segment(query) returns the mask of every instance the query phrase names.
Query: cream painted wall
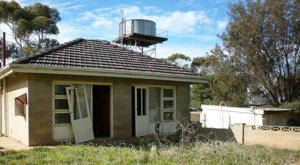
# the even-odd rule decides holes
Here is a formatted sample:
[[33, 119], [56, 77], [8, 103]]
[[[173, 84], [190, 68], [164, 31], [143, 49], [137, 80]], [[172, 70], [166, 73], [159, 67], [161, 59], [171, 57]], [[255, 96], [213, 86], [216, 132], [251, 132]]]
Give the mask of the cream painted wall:
[[[20, 76], [13, 76], [7, 79], [7, 94], [6, 107], [8, 114], [8, 136], [12, 137], [20, 141], [26, 145], [29, 145], [29, 138], [28, 127], [29, 124], [28, 119], [29, 121], [28, 113], [26, 113], [26, 116], [16, 114], [15, 107], [15, 98], [25, 93], [28, 93], [28, 87], [26, 78], [24, 75]], [[28, 111], [28, 107], [26, 104], [26, 111]]]
[[288, 149], [293, 150], [300, 151], [300, 132], [288, 131], [277, 131], [267, 130], [253, 129], [251, 125], [244, 125], [244, 130], [242, 124], [234, 124], [230, 126], [230, 127], [234, 135], [235, 139], [238, 143], [243, 143], [243, 134], [244, 136], [244, 144], [247, 145], [260, 145], [277, 148], [284, 149]]

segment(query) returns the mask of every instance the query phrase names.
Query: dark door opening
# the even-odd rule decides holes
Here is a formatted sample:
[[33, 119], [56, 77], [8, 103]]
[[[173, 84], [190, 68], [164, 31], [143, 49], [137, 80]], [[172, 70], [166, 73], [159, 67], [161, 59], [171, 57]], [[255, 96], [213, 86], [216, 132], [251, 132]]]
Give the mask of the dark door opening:
[[94, 135], [96, 138], [99, 137], [110, 137], [110, 86], [97, 85], [93, 85], [93, 127]]

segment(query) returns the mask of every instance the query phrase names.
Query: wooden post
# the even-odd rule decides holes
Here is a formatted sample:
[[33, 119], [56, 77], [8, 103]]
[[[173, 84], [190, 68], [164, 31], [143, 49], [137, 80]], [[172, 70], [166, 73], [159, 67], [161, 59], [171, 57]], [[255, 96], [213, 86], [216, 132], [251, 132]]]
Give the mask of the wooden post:
[[6, 64], [6, 50], [5, 52], [6, 45], [5, 36], [5, 32], [3, 32], [2, 48], [3, 62], [3, 68]]
[[244, 130], [245, 126], [245, 123], [242, 123], [242, 144], [245, 144], [245, 139], [244, 141], [245, 137], [244, 139], [245, 133], [245, 128]]

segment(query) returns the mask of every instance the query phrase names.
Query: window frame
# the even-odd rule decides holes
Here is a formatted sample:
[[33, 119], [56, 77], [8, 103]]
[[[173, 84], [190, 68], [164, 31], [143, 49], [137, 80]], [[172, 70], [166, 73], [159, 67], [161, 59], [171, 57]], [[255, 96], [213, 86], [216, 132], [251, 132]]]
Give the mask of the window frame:
[[[91, 99], [90, 102], [90, 106], [91, 118], [93, 118], [93, 112], [92, 114], [93, 104], [93, 92], [92, 94], [93, 89], [93, 85], [105, 85], [110, 86], [111, 89], [110, 94], [110, 99], [113, 100], [113, 95], [112, 91], [113, 89], [113, 85], [110, 83], [106, 83], [90, 82], [72, 81], [61, 81], [56, 80], [52, 81], [52, 120], [52, 124], [54, 127], [57, 126], [72, 126], [71, 121], [70, 119], [70, 123], [60, 124], [56, 124], [55, 121], [55, 114], [58, 113], [70, 113], [69, 110], [70, 109], [55, 109], [55, 99], [67, 99], [67, 94], [65, 95], [55, 95], [55, 85], [65, 85], [71, 87], [75, 85], [90, 85], [90, 92], [89, 94]], [[112, 114], [113, 111], [113, 105], [111, 100], [110, 105], [111, 106], [110, 111]], [[111, 115], [110, 118], [111, 122], [113, 120], [113, 116]], [[112, 125], [110, 129], [112, 130]]]
[[[161, 114], [160, 113], [161, 121], [164, 122], [172, 122], [176, 121], [176, 87], [161, 87]], [[164, 97], [164, 89], [172, 89], [173, 91], [173, 97]], [[164, 113], [166, 113], [167, 112], [173, 112], [173, 120], [164, 120]], [[164, 101], [173, 101], [173, 107], [171, 108], [164, 108]]]
[[[160, 88], [160, 111], [159, 109], [160, 117], [160, 121], [158, 121], [154, 122], [149, 119], [149, 123], [164, 122], [175, 122], [176, 120], [176, 110], [177, 112], [176, 105], [176, 86], [172, 86], [154, 85], [149, 85], [143, 84], [145, 85], [137, 84], [133, 84], [134, 87], [144, 87], [148, 89], [146, 90], [150, 91], [149, 88]], [[173, 120], [163, 120], [163, 113], [166, 112], [173, 112]], [[163, 90], [165, 89], [172, 89], [173, 91], [173, 97], [163, 97]], [[172, 100], [173, 102], [173, 107], [171, 108], [163, 108], [163, 100]], [[149, 111], [148, 113], [148, 117], [151, 117], [149, 116], [150, 112], [149, 106], [150, 104], [150, 92], [148, 92], [147, 97], [148, 95], [148, 102], [147, 107]]]
[[55, 126], [71, 126], [71, 121], [70, 119], [70, 123], [56, 123], [55, 120], [55, 115], [58, 114], [64, 114], [68, 113], [70, 116], [70, 112], [69, 109], [55, 109], [55, 100], [58, 99], [66, 99], [68, 102], [67, 94], [65, 95], [56, 95], [55, 92], [55, 86], [58, 85], [67, 85], [72, 86], [72, 83], [53, 83], [52, 98], [52, 122], [53, 120], [52, 124]]

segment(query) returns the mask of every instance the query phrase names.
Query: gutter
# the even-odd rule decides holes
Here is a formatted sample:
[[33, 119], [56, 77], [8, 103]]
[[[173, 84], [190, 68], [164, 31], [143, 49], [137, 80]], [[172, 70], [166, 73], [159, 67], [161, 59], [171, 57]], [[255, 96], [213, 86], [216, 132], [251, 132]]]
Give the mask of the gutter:
[[62, 66], [55, 67], [30, 65], [20, 64], [9, 64], [1, 70], [0, 71], [1, 74], [0, 79], [1, 79], [7, 76], [13, 72], [24, 73], [30, 73], [53, 74], [73, 75], [96, 76], [108, 77], [129, 78], [143, 79], [156, 80], [161, 80], [170, 81], [185, 82], [194, 83], [192, 84], [208, 83], [209, 79], [198, 76], [182, 75], [175, 75], [163, 73], [140, 72], [136, 71], [125, 71], [115, 70], [103, 69], [83, 68], [61, 67]]
[[10, 75], [13, 71], [10, 65], [6, 65], [5, 67], [1, 68], [0, 73], [0, 80]]

